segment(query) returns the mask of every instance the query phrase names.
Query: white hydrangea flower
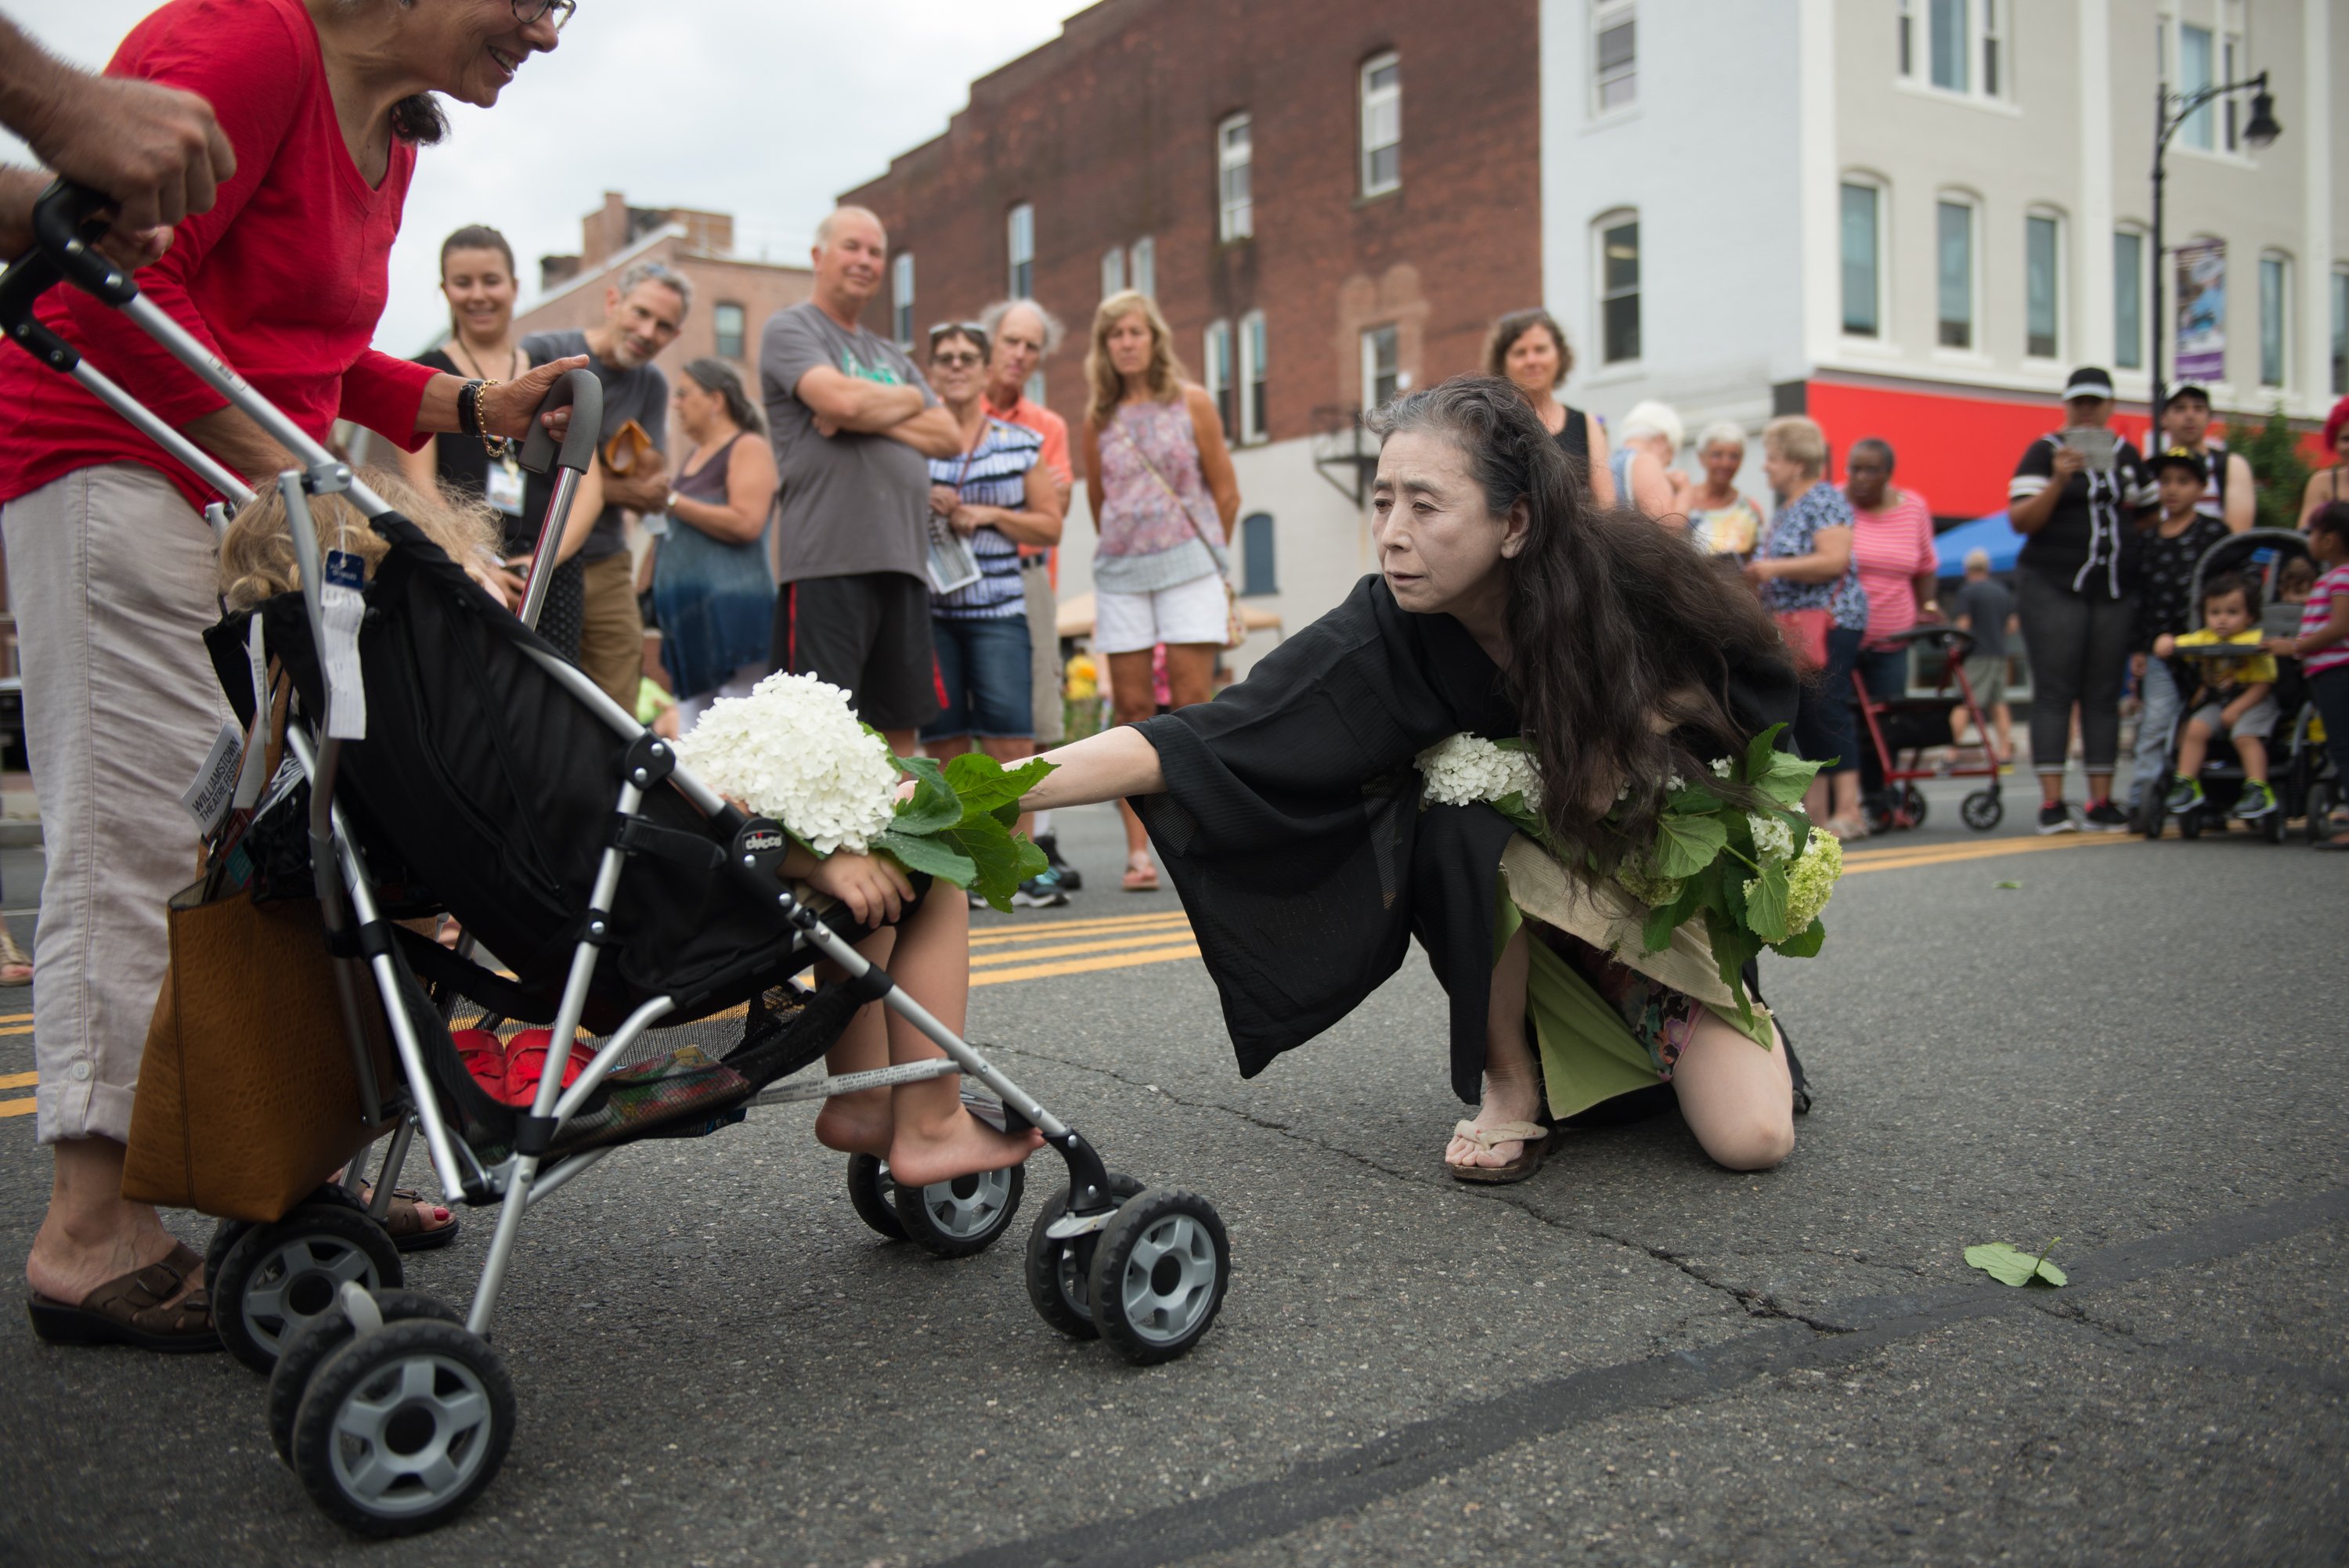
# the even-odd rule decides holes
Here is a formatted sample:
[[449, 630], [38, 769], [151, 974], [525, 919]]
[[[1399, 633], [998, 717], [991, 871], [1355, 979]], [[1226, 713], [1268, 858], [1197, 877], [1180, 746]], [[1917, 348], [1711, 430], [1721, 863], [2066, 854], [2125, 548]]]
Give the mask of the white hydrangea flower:
[[1686, 789], [1686, 780], [1676, 772], [1672, 772], [1668, 778], [1666, 788], [1668, 793], [1677, 792]]
[[1784, 861], [1795, 855], [1795, 846], [1791, 826], [1781, 819], [1748, 813], [1747, 819], [1757, 854], [1768, 861]]
[[1712, 773], [1716, 779], [1728, 779], [1733, 776], [1734, 769], [1731, 759], [1725, 758], [1713, 759], [1709, 765]]
[[845, 692], [812, 676], [778, 673], [761, 681], [747, 698], [721, 698], [710, 705], [692, 731], [677, 744], [679, 756], [708, 785], [761, 814], [775, 818], [820, 856], [843, 849], [862, 854], [892, 820], [898, 773], [885, 739], [865, 731], [854, 716]]
[[1454, 736], [1420, 753], [1413, 763], [1423, 778], [1422, 805], [1460, 805], [1497, 801], [1512, 794], [1521, 794], [1528, 809], [1539, 810], [1542, 785], [1531, 757], [1523, 750], [1506, 749], [1485, 738], [1464, 733]]

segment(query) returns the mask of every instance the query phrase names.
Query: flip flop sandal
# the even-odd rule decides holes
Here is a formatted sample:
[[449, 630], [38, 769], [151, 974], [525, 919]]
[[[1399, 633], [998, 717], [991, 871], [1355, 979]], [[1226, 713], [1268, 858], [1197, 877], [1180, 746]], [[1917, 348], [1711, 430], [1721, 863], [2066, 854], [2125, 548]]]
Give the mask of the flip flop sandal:
[[202, 1256], [182, 1243], [160, 1262], [119, 1276], [95, 1288], [77, 1305], [31, 1292], [26, 1305], [33, 1330], [39, 1339], [51, 1344], [86, 1346], [121, 1345], [163, 1353], [218, 1351], [222, 1346], [212, 1320], [208, 1291], [197, 1289], [175, 1301], [171, 1299], [204, 1266]]
[[1454, 1135], [1475, 1143], [1480, 1150], [1489, 1152], [1501, 1143], [1519, 1140], [1524, 1146], [1519, 1157], [1501, 1166], [1456, 1165], [1446, 1161], [1446, 1169], [1457, 1181], [1483, 1184], [1508, 1184], [1525, 1181], [1537, 1172], [1547, 1153], [1548, 1129], [1531, 1122], [1509, 1122], [1480, 1129], [1468, 1119], [1456, 1123]]
[[1122, 878], [1122, 888], [1128, 892], [1143, 892], [1158, 891], [1161, 885], [1159, 876], [1154, 867], [1145, 860], [1140, 864], [1136, 864], [1132, 857]]
[[[552, 1043], [552, 1030], [535, 1027], [519, 1033], [505, 1046], [504, 1103], [513, 1107], [528, 1108], [534, 1102]], [[567, 1057], [561, 1086], [566, 1088], [575, 1082], [592, 1052], [584, 1056], [574, 1049]]]
[[447, 1207], [415, 1189], [394, 1189], [393, 1202], [381, 1223], [398, 1252], [408, 1253], [436, 1250], [455, 1242], [461, 1228], [461, 1218], [450, 1210], [446, 1223], [427, 1227], [416, 1205], [429, 1202], [438, 1208]]

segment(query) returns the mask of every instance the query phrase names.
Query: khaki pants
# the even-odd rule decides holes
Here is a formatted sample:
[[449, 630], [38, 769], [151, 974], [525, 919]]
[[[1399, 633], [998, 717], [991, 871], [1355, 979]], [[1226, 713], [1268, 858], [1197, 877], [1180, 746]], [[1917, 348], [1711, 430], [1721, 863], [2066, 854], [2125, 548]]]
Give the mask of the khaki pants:
[[644, 630], [636, 600], [633, 557], [625, 551], [585, 565], [583, 575], [584, 600], [580, 667], [594, 682], [629, 712], [634, 713], [644, 665]]
[[200, 847], [196, 826], [178, 798], [197, 774], [230, 712], [201, 638], [217, 616], [214, 542], [204, 521], [158, 472], [130, 464], [82, 469], [0, 508], [23, 665], [26, 744], [42, 816], [46, 868], [36, 940], [35, 1052], [39, 1077], [36, 1123], [39, 1142], [95, 1136], [126, 1142], [144, 1044], [168, 959], [165, 902], [196, 877]]
[[1038, 751], [1059, 745], [1065, 738], [1065, 711], [1060, 645], [1057, 630], [1056, 596], [1048, 570], [1040, 564], [1030, 565], [1023, 559], [1021, 576], [1030, 637], [1033, 686], [1031, 721]]

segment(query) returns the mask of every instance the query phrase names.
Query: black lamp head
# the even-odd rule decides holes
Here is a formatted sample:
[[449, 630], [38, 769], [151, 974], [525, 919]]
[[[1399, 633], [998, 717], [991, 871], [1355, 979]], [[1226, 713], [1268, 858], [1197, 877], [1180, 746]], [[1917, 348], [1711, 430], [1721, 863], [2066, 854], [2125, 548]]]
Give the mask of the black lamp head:
[[2251, 116], [2244, 129], [2245, 140], [2254, 149], [2263, 149], [2271, 144], [2281, 133], [2282, 128], [2273, 114], [2273, 97], [2266, 88], [2266, 76], [2263, 71], [2256, 80], [2256, 89], [2252, 95]]

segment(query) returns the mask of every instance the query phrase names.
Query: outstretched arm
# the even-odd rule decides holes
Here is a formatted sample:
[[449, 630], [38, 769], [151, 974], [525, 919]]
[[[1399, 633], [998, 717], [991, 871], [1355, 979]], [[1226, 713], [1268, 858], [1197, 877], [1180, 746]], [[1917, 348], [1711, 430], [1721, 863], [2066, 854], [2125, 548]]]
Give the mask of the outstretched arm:
[[1133, 727], [1121, 726], [1040, 755], [1056, 768], [1019, 802], [1022, 813], [1162, 792], [1166, 785], [1157, 748]]

